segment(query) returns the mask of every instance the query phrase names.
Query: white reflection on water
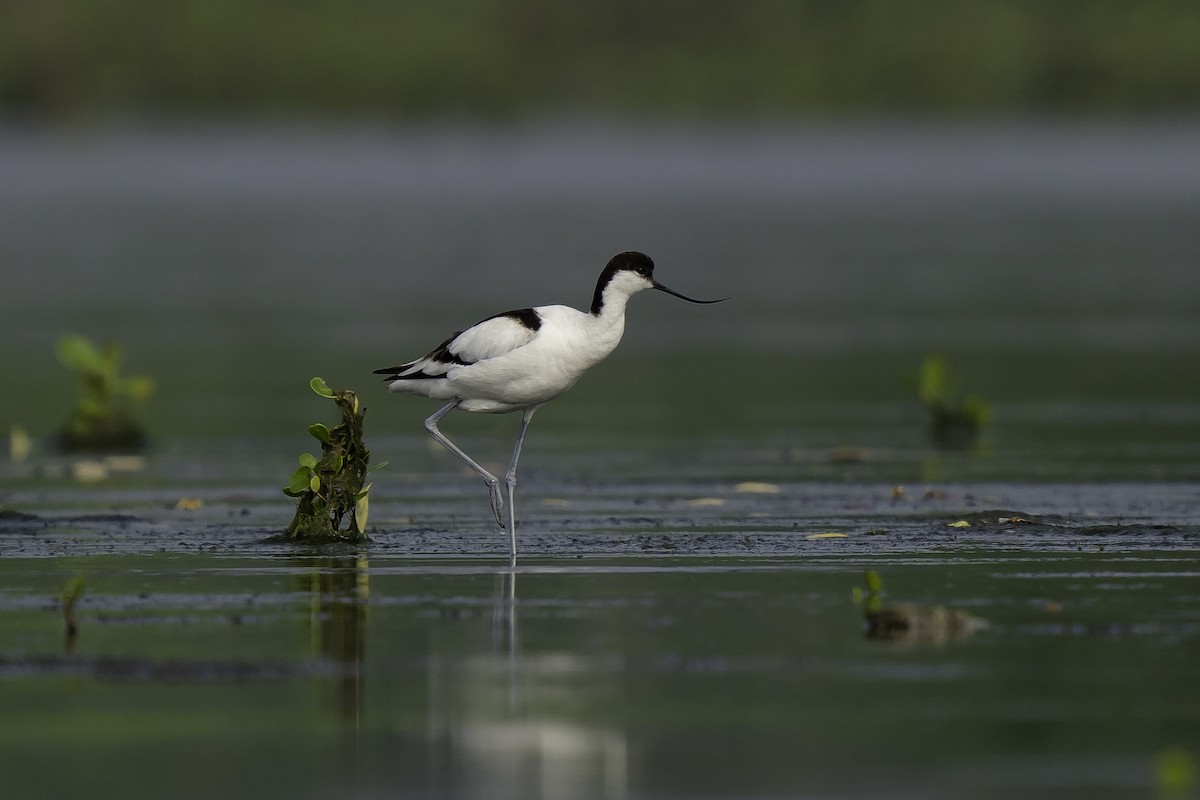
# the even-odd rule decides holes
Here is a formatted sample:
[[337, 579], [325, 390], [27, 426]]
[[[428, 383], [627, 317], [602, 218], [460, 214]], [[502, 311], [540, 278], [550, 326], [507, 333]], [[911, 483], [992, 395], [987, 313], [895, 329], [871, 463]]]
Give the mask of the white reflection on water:
[[617, 800], [628, 796], [626, 740], [620, 731], [551, 722], [543, 720], [493, 722], [470, 721], [445, 732], [431, 731], [431, 735], [443, 734], [452, 749], [455, 796], [487, 798], [528, 797], [567, 798], [585, 797]]
[[451, 785], [455, 796], [467, 798], [583, 797], [619, 800], [628, 796], [627, 744], [624, 732], [599, 725], [580, 725], [538, 712], [539, 708], [570, 702], [570, 690], [562, 685], [562, 677], [585, 675], [596, 671], [595, 659], [568, 652], [522, 655], [519, 651], [518, 625], [517, 572], [512, 569], [498, 573], [492, 612], [493, 653], [446, 659], [434, 654], [430, 666], [428, 738], [448, 762], [437, 770]]

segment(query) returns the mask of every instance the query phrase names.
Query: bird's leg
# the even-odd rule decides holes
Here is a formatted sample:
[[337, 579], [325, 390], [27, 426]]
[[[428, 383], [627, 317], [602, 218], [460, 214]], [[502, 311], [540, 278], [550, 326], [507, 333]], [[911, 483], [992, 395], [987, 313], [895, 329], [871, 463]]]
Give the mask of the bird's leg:
[[538, 406], [524, 409], [509, 467], [503, 479], [507, 489], [507, 531], [509, 535], [510, 551], [510, 558], [515, 562], [517, 552], [515, 522], [515, 501], [514, 497], [517, 480], [516, 476], [520, 452], [532, 417]]
[[439, 430], [438, 423], [441, 418], [458, 406], [461, 401], [456, 399], [449, 402], [425, 420], [425, 427], [432, 438], [458, 457], [482, 478], [489, 488], [491, 505], [498, 524], [503, 527], [505, 523], [503, 519], [503, 498], [497, 477], [493, 475], [472, 459]]

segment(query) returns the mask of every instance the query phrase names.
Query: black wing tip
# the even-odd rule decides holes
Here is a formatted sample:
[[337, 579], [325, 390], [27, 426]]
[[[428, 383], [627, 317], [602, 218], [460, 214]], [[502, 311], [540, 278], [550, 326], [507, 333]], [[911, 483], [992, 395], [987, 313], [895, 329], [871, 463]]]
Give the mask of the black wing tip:
[[410, 380], [417, 381], [434, 379], [447, 377], [444, 373], [431, 373], [421, 369], [409, 372], [414, 369], [414, 364], [410, 363], [392, 367], [373, 370], [372, 374], [381, 375], [384, 382], [389, 383], [401, 380]]
[[400, 365], [394, 367], [384, 368], [373, 370], [372, 374], [378, 375], [382, 376], [382, 380], [386, 383], [390, 383], [402, 377], [401, 373], [407, 368], [407, 365]]

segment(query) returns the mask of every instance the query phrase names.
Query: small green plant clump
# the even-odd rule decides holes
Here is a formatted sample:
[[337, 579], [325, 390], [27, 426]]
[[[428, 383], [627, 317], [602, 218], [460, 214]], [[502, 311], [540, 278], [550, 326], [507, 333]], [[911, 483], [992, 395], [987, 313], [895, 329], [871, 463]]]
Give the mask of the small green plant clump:
[[868, 639], [917, 642], [938, 645], [965, 638], [988, 626], [985, 621], [966, 612], [937, 605], [921, 605], [908, 603], [884, 604], [884, 580], [877, 571], [865, 570], [864, 575], [865, 591], [859, 587], [852, 589], [852, 600], [863, 607]]
[[1195, 791], [1200, 782], [1200, 770], [1195, 756], [1185, 748], [1178, 746], [1173, 746], [1159, 752], [1155, 758], [1154, 775], [1159, 797], [1165, 800], [1187, 800], [1195, 797]]
[[361, 408], [356, 394], [348, 389], [335, 392], [319, 377], [314, 377], [309, 385], [319, 396], [334, 400], [342, 414], [342, 422], [331, 429], [318, 422], [309, 427], [310, 434], [320, 442], [322, 452], [319, 458], [307, 452], [299, 456], [300, 465], [284, 489], [284, 493], [299, 500], [295, 515], [286, 532], [287, 537], [295, 539], [353, 541], [365, 539], [368, 510], [368, 495], [372, 484], [365, 484], [370, 454], [363, 442], [362, 433], [365, 409]]
[[990, 418], [990, 409], [982, 399], [974, 395], [962, 396], [949, 378], [945, 360], [940, 356], [927, 356], [922, 363], [918, 378], [918, 396], [928, 411], [930, 419], [930, 434], [936, 446], [946, 449], [961, 449], [973, 446], [978, 440], [982, 428]]
[[121, 357], [120, 344], [110, 343], [98, 348], [86, 337], [66, 334], [57, 342], [57, 356], [62, 364], [78, 376], [80, 396], [77, 405], [60, 432], [59, 441], [63, 450], [68, 452], [91, 451], [128, 451], [143, 449], [147, 442], [146, 432], [134, 413], [153, 393], [155, 386], [153, 379], [145, 376], [122, 377], [118, 374]]
[[64, 586], [59, 598], [64, 617], [65, 629], [65, 646], [68, 651], [72, 649], [77, 638], [79, 629], [78, 618], [75, 611], [76, 605], [84, 593], [85, 583], [83, 576], [77, 574]]

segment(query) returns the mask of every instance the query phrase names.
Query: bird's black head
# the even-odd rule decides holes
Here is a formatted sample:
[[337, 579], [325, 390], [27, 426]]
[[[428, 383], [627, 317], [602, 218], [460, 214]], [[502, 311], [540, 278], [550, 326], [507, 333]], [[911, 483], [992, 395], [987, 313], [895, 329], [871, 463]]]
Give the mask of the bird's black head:
[[599, 314], [603, 304], [603, 294], [605, 289], [612, 281], [617, 274], [623, 272], [631, 272], [641, 276], [649, 282], [653, 282], [653, 273], [654, 265], [652, 259], [643, 253], [635, 251], [627, 251], [612, 257], [600, 275], [596, 287], [590, 311], [594, 314]]
[[[626, 297], [634, 292], [652, 288], [685, 300], [689, 302], [702, 304], [720, 302], [720, 300], [697, 300], [678, 293], [655, 280], [653, 276], [654, 264], [650, 257], [638, 251], [627, 251], [614, 256], [608, 263], [598, 280], [590, 312], [596, 315], [600, 314], [604, 304], [604, 291], [618, 276], [622, 276], [619, 282]], [[638, 276], [641, 280], [634, 278], [631, 286], [628, 273]]]
[[631, 271], [648, 278], [653, 277], [654, 264], [651, 258], [643, 253], [635, 251], [628, 251], [619, 254], [610, 259], [605, 271], [614, 273], [623, 270]]

